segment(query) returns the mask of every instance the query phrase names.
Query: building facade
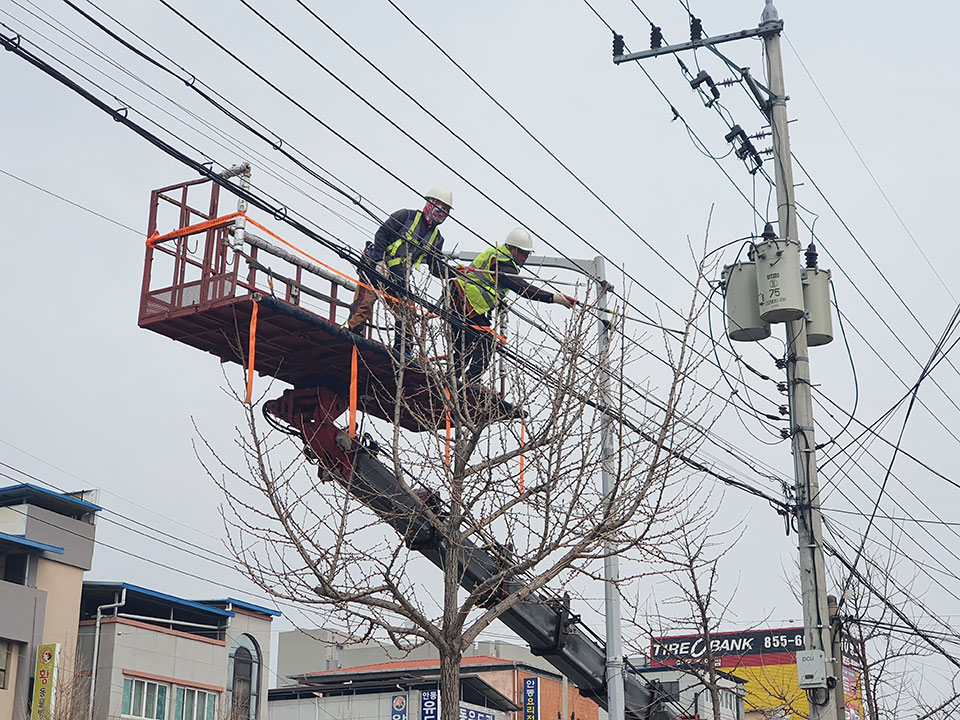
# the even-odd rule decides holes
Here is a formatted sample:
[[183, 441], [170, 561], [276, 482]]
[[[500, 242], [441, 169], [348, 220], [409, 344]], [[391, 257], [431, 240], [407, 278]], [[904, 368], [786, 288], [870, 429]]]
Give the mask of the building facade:
[[120, 718], [150, 718], [156, 720], [263, 720], [266, 716], [271, 621], [279, 612], [233, 599], [197, 601], [188, 600], [127, 583], [86, 582], [83, 587], [79, 627], [80, 657], [94, 690], [88, 716], [92, 720]]
[[[339, 633], [323, 629], [284, 632], [279, 634], [277, 669], [280, 683], [301, 684], [304, 678], [340, 671], [355, 672], [371, 668], [390, 667], [394, 669], [415, 668], [421, 673], [440, 666], [436, 647], [426, 644], [406, 653], [372, 640], [361, 642]], [[544, 659], [531, 653], [526, 646], [499, 641], [477, 641], [465, 652], [461, 667], [461, 673], [473, 673], [482, 670], [484, 679], [513, 702], [521, 704], [524, 692], [523, 681], [540, 677], [538, 706], [548, 713], [541, 716], [544, 720], [579, 718], [594, 720], [603, 712], [592, 700], [582, 697], [574, 686]], [[511, 711], [512, 719], [521, 720], [522, 712]]]
[[[439, 659], [408, 659], [293, 675], [295, 685], [279, 688], [270, 693], [270, 720], [302, 720], [315, 717], [318, 711], [324, 718], [332, 716], [342, 720], [435, 720], [439, 715]], [[460, 713], [461, 720], [551, 720], [562, 717], [577, 720], [598, 720], [599, 709], [596, 703], [581, 696], [561, 675], [519, 661], [480, 655], [464, 657], [461, 664]], [[395, 707], [398, 702], [403, 708], [399, 718]]]
[[[705, 720], [715, 718], [713, 694], [706, 680], [707, 668], [703, 666], [688, 665], [683, 668], [669, 667], [637, 667], [630, 669], [650, 683], [655, 683], [665, 696], [667, 707], [678, 720]], [[715, 670], [715, 676], [717, 693], [716, 704], [721, 720], [745, 720], [745, 680], [722, 670]]]
[[0, 488], [0, 720], [20, 720], [28, 716], [33, 690], [36, 659], [40, 645], [55, 645], [59, 653], [54, 657], [57, 683], [55, 690], [62, 702], [75, 701], [83, 680], [77, 676], [75, 658], [83, 573], [91, 567], [94, 546], [96, 513], [102, 509], [93, 503], [91, 493], [62, 494], [28, 484]]

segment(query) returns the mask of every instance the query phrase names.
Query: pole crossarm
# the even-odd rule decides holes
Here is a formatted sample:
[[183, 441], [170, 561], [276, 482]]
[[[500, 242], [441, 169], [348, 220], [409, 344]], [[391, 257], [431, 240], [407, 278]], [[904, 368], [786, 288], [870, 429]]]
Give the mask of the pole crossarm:
[[616, 64], [667, 54], [671, 54], [687, 50], [711, 46], [742, 39], [754, 37], [766, 37], [780, 33], [783, 28], [783, 20], [767, 21], [757, 28], [742, 30], [735, 32], [667, 46], [621, 55], [615, 55], [612, 61]]

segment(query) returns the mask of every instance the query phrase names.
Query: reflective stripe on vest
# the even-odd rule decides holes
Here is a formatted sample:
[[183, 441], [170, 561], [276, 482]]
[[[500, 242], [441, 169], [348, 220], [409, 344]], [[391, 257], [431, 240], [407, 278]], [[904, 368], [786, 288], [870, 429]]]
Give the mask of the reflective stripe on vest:
[[499, 305], [500, 301], [508, 293], [508, 288], [499, 289], [495, 274], [491, 269], [494, 261], [499, 262], [510, 262], [518, 272], [519, 268], [506, 245], [502, 245], [485, 250], [474, 260], [471, 266], [467, 266], [464, 271], [456, 280], [461, 288], [473, 314], [477, 316], [486, 314]]
[[386, 253], [388, 257], [387, 266], [392, 267], [407, 261], [407, 252], [399, 253], [405, 243], [416, 248], [419, 252], [414, 262], [414, 267], [419, 268], [428, 250], [432, 248], [439, 233], [439, 227], [435, 228], [428, 239], [425, 247], [420, 245], [414, 234], [422, 218], [422, 212], [418, 211], [413, 221], [407, 231], [388, 246]]

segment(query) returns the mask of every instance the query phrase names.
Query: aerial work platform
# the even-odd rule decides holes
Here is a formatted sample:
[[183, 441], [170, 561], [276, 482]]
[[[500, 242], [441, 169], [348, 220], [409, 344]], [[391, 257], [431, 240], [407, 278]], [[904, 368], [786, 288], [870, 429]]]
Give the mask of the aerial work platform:
[[[304, 453], [317, 463], [320, 477], [337, 482], [394, 529], [405, 544], [445, 571], [444, 538], [436, 522], [445, 512], [441, 496], [415, 477], [416, 466], [398, 473], [378, 459], [375, 445], [356, 438], [352, 414], [349, 431], [338, 426], [335, 421], [349, 406], [415, 431], [439, 430], [449, 421], [448, 398], [438, 376], [415, 359], [403, 362], [403, 396], [397, 420], [397, 372], [400, 359], [381, 342], [340, 329], [350, 307], [337, 293], [354, 290], [357, 282], [297, 249], [241, 212], [218, 216], [219, 186], [206, 179], [177, 184], [153, 191], [139, 317], [140, 326], [248, 368], [247, 402], [254, 373], [292, 385], [262, 405], [268, 421], [304, 441]], [[558, 597], [542, 589], [505, 608], [499, 619], [529, 644], [531, 649], [573, 681], [581, 693], [607, 708], [607, 663], [604, 643], [581, 625], [566, 596]], [[492, 607], [524, 584], [523, 576], [505, 578], [503, 568], [514, 561], [509, 545], [476, 545], [467, 534], [461, 538], [460, 584], [469, 591], [477, 591], [480, 607]], [[634, 673], [623, 676], [626, 720], [676, 720], [661, 687]], [[512, 408], [489, 390], [467, 389], [482, 404], [490, 422], [516, 416]], [[270, 243], [248, 230], [251, 225], [275, 240]], [[204, 191], [202, 210], [189, 203]]]
[[[297, 389], [322, 388], [347, 399], [355, 373], [356, 409], [394, 423], [396, 419], [398, 358], [389, 348], [367, 336], [361, 337], [341, 328], [356, 281], [298, 250], [278, 236], [241, 212], [218, 216], [219, 186], [206, 179], [185, 182], [155, 190], [151, 196], [147, 246], [138, 325], [236, 364], [253, 368], [257, 375], [282, 381]], [[398, 425], [417, 432], [443, 428], [446, 420], [444, 391], [417, 360], [405, 361]], [[508, 416], [512, 410], [508, 404], [496, 399], [494, 415]], [[275, 239], [269, 242], [257, 234], [257, 228]]]

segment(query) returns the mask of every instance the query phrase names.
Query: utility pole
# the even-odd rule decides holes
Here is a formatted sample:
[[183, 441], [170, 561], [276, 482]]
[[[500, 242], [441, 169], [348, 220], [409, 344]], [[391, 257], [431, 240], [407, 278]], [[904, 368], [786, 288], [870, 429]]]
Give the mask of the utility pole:
[[[609, 720], [624, 720], [625, 704], [623, 672], [623, 654], [620, 601], [618, 588], [619, 578], [619, 562], [611, 542], [604, 540], [604, 572], [606, 647], [606, 678], [608, 701], [607, 713]], [[604, 413], [601, 420], [601, 463], [602, 491], [605, 498], [611, 493], [613, 484], [613, 473], [610, 467], [615, 458], [614, 437], [612, 429], [613, 420], [608, 413]], [[599, 357], [604, 374], [602, 389], [605, 404], [610, 401], [610, 371], [608, 358], [610, 321], [601, 316], [598, 320]], [[602, 311], [607, 309], [607, 294], [610, 288], [605, 279], [605, 270], [603, 258], [597, 257], [594, 262], [596, 271], [595, 278], [598, 288], [598, 308]]]
[[[835, 657], [828, 612], [810, 375], [806, 317], [786, 322], [787, 350], [786, 365], [790, 413], [790, 429], [796, 489], [801, 591], [804, 622], [804, 651], [797, 653], [799, 685], [807, 691], [811, 720], [840, 720], [836, 693], [841, 692], [835, 667], [839, 667], [839, 658]], [[772, 0], [766, 0], [758, 28], [707, 38], [701, 37], [699, 19], [695, 31], [691, 25], [691, 42], [661, 47], [662, 38], [657, 27], [651, 34], [651, 50], [626, 54], [622, 36], [614, 34], [614, 64], [704, 47], [719, 55], [716, 45], [748, 37], [762, 37], [766, 52], [769, 88], [764, 87], [750, 76], [747, 68], [740, 68], [744, 80], [763, 107], [771, 126], [780, 235], [787, 248], [800, 247], [789, 140], [780, 38], [783, 26]], [[743, 159], [753, 151], [741, 129], [735, 126], [744, 143], [737, 155]], [[720, 95], [708, 77], [704, 77], [717, 99]], [[730, 141], [739, 134], [732, 130], [726, 139]], [[701, 81], [699, 76], [690, 85], [697, 88]]]
[[[808, 689], [811, 720], [838, 720], [834, 694], [838, 689], [838, 679], [825, 670], [833, 667], [833, 645], [831, 640], [822, 536], [822, 531], [806, 321], [801, 318], [786, 323], [787, 355], [787, 376], [791, 426], [790, 430], [796, 486], [800, 575], [806, 651], [822, 651], [822, 661], [810, 655], [812, 664], [824, 663], [825, 688]], [[780, 33], [764, 36], [771, 96], [768, 111], [772, 135], [780, 234], [785, 240], [799, 242], [791, 158], [780, 40]], [[766, 1], [760, 25], [779, 22], [779, 16], [771, 0]]]

